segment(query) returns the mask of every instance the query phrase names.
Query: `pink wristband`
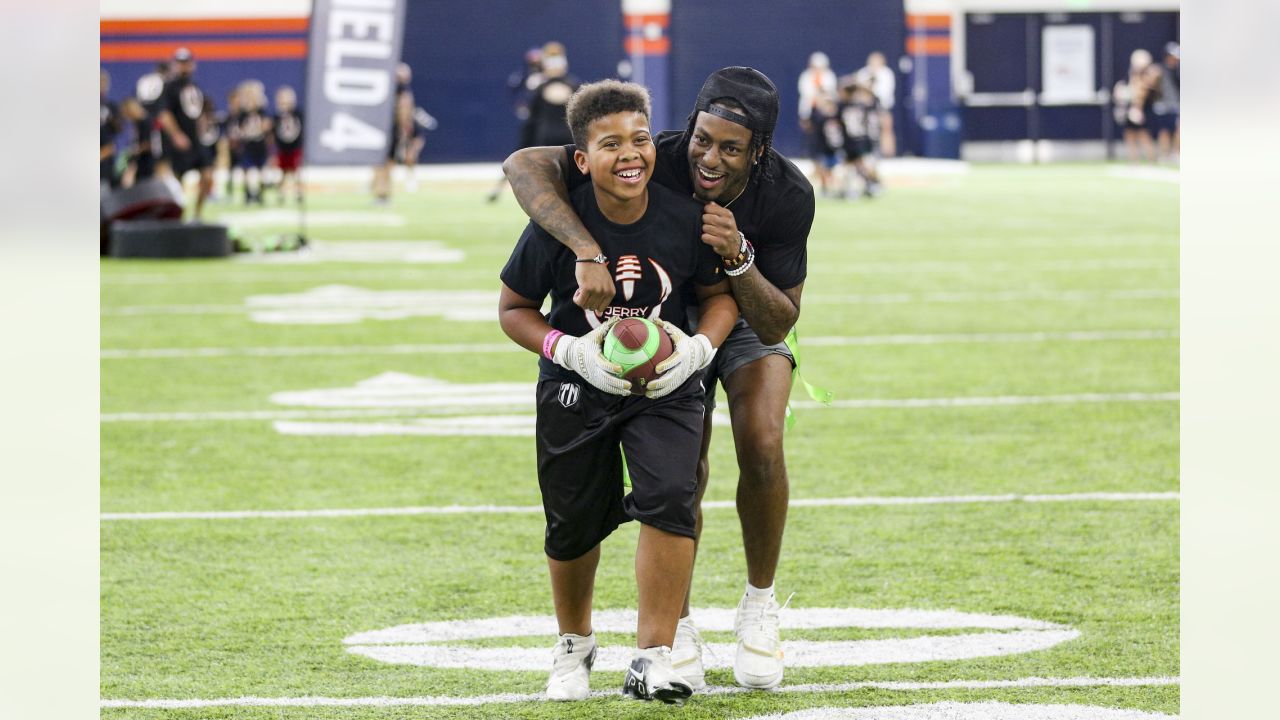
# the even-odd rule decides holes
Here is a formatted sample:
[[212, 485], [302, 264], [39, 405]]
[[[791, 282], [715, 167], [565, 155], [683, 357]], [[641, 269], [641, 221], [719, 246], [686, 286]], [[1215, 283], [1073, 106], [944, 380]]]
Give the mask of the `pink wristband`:
[[542, 346], [542, 355], [549, 360], [554, 360], [553, 355], [553, 349], [557, 339], [564, 335], [564, 332], [552, 329], [545, 337]]

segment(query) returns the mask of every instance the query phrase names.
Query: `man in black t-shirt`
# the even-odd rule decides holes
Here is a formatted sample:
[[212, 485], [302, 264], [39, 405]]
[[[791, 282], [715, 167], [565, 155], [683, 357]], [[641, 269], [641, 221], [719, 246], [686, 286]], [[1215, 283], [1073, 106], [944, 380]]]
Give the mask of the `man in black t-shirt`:
[[[657, 158], [649, 131], [648, 93], [638, 85], [608, 80], [582, 87], [570, 100], [567, 112], [575, 142], [575, 172], [590, 179], [571, 192], [568, 200], [609, 255], [616, 258], [613, 301], [597, 311], [576, 306], [571, 299], [577, 286], [574, 254], [536, 224], [528, 225], [501, 275], [500, 321], [504, 332], [518, 344], [542, 356], [537, 389], [537, 444], [538, 476], [547, 523], [545, 539], [559, 633], [546, 695], [552, 700], [586, 699], [596, 646], [591, 620], [591, 601], [601, 542], [621, 523], [634, 518], [641, 523], [635, 561], [638, 589], [637, 644], [622, 691], [631, 698], [681, 703], [694, 689], [672, 666], [671, 652], [692, 569], [697, 525], [697, 469], [705, 410], [702, 372], [733, 325], [738, 313], [716, 254], [699, 242], [701, 209], [686, 196], [649, 183]], [[601, 354], [601, 343], [618, 318], [648, 317], [672, 337], [675, 352], [658, 366], [663, 375], [646, 386], [643, 398], [630, 395], [631, 384]], [[702, 302], [702, 318], [692, 324], [687, 309], [689, 301]], [[623, 495], [623, 455], [633, 489]], [[544, 318], [540, 309], [547, 294], [553, 299], [550, 314]]]
[[204, 202], [212, 187], [211, 165], [198, 144], [198, 122], [204, 110], [204, 95], [194, 80], [195, 62], [191, 51], [184, 47], [174, 53], [175, 75], [164, 87], [157, 120], [162, 133], [164, 149], [161, 167], [166, 167], [179, 182], [189, 170], [198, 170], [200, 175], [194, 215], [197, 220], [201, 217]]
[[[707, 77], [684, 132], [665, 132], [658, 136], [655, 182], [704, 202], [701, 240], [719, 254], [743, 317], [717, 354], [709, 377], [723, 381], [729, 398], [739, 471], [737, 501], [747, 559], [748, 583], [737, 613], [738, 644], [734, 662], [735, 679], [748, 688], [772, 688], [782, 681], [783, 669], [774, 583], [788, 504], [788, 483], [783, 452], [783, 432], [795, 361], [784, 340], [798, 319], [807, 263], [806, 247], [815, 207], [813, 188], [799, 169], [770, 146], [778, 112], [778, 90], [766, 76], [751, 68], [729, 66]], [[503, 165], [518, 201], [532, 219], [582, 259], [604, 257], [600, 245], [563, 198], [564, 188], [577, 183], [563, 148], [531, 148], [515, 152]], [[578, 288], [573, 301], [583, 308], [598, 310], [608, 306], [615, 292], [607, 266], [580, 262], [575, 266]], [[688, 618], [687, 601], [672, 654], [678, 669], [697, 686], [702, 676], [700, 638]], [[706, 452], [710, 437], [711, 413], [705, 417], [699, 497], [706, 485]], [[708, 401], [714, 403], [713, 382]]]

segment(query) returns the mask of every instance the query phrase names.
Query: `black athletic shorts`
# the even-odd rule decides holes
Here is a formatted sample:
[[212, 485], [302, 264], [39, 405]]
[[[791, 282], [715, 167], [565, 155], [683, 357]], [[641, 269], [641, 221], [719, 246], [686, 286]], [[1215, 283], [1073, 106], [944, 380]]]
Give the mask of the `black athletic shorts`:
[[859, 159], [872, 153], [874, 148], [873, 142], [871, 138], [867, 136], [846, 136], [845, 150], [847, 159], [851, 161]]
[[[540, 380], [537, 386], [537, 465], [546, 523], [544, 550], [551, 559], [566, 561], [582, 557], [621, 524], [632, 519], [667, 532], [694, 538], [696, 518], [696, 470], [702, 439], [705, 389], [699, 372], [669, 396], [655, 401], [641, 397], [619, 397], [602, 392], [583, 381]], [[631, 492], [624, 495], [622, 453], [632, 484]]]
[[198, 145], [194, 145], [185, 151], [178, 151], [175, 147], [168, 156], [174, 177], [180, 180], [190, 170], [201, 170], [211, 166], [204, 153]]
[[[722, 381], [742, 367], [769, 355], [778, 355], [786, 358], [794, 368], [796, 364], [794, 357], [785, 342], [766, 346], [740, 314], [729, 335], [716, 351], [716, 355], [706, 370], [706, 376], [704, 384], [706, 392], [705, 407], [708, 414], [716, 408], [716, 396], [717, 382]], [[687, 315], [691, 327], [697, 326], [699, 316], [697, 306], [689, 307]]]

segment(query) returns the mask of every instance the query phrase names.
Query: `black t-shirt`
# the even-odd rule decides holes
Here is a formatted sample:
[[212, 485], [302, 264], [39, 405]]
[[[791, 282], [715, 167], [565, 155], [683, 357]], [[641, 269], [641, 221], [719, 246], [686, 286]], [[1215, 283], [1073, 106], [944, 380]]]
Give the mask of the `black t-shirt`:
[[116, 137], [121, 133], [122, 125], [118, 109], [115, 103], [104, 98], [100, 98], [100, 147], [105, 147], [114, 144]]
[[[529, 222], [500, 276], [506, 286], [527, 299], [538, 301], [551, 294], [552, 302], [548, 322], [553, 328], [574, 336], [584, 335], [612, 316], [662, 318], [689, 332], [685, 290], [692, 291], [692, 282], [709, 287], [723, 280], [722, 265], [717, 255], [701, 241], [701, 207], [695, 202], [661, 186], [650, 183], [648, 207], [644, 216], [633, 224], [621, 225], [609, 221], [600, 211], [590, 182], [570, 192], [570, 203], [603, 250], [615, 275], [615, 303], [602, 315], [577, 307], [572, 300], [576, 287], [574, 254], [538, 225]], [[577, 376], [544, 358], [540, 359], [540, 379], [572, 380]]]
[[572, 136], [566, 120], [567, 102], [579, 85], [571, 75], [548, 79], [535, 89], [529, 107], [530, 116], [529, 120], [532, 130], [533, 142], [538, 145], [558, 145], [572, 143]]
[[854, 101], [843, 103], [839, 106], [839, 116], [847, 137], [852, 139], [875, 138], [879, 136], [879, 102], [874, 100], [869, 103]]
[[203, 112], [204, 97], [202, 92], [190, 77], [178, 77], [165, 84], [160, 104], [161, 109], [167, 109], [173, 114], [179, 129], [195, 144], [198, 130], [197, 121]]
[[[805, 280], [807, 273], [807, 241], [814, 217], [815, 203], [813, 188], [802, 172], [782, 155], [769, 148], [772, 180], [763, 183], [758, 176], [751, 179], [742, 194], [729, 205], [739, 229], [753, 245], [757, 254], [754, 264], [766, 279], [783, 291], [792, 288]], [[693, 197], [693, 182], [690, 174], [687, 155], [679, 149], [683, 131], [664, 131], [656, 137], [657, 160], [652, 181], [689, 197]], [[583, 182], [585, 177], [572, 171], [565, 181], [570, 190]], [[573, 147], [568, 145], [569, 167], [573, 167]]]
[[242, 111], [237, 114], [235, 122], [239, 141], [245, 146], [255, 149], [264, 148], [266, 144], [269, 118], [265, 113], [260, 110]]
[[295, 150], [301, 146], [302, 138], [302, 114], [294, 111], [279, 112], [274, 116], [273, 129], [273, 136], [277, 149], [283, 151]]

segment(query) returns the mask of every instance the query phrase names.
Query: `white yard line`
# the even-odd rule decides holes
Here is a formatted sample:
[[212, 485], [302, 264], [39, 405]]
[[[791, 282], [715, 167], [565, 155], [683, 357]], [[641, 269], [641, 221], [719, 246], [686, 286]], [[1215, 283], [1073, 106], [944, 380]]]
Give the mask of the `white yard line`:
[[[207, 520], [331, 518], [381, 516], [525, 514], [542, 514], [543, 508], [539, 505], [512, 506], [508, 505], [449, 505], [445, 506], [295, 510], [176, 512], [101, 513], [101, 521], [138, 520]], [[792, 499], [790, 505], [796, 507], [843, 507], [913, 505], [1084, 502], [1130, 502], [1179, 501], [1179, 492], [1124, 493], [1120, 492], [1089, 492], [1064, 494], [1016, 494], [899, 497], [894, 496]], [[732, 509], [736, 507], [734, 501], [707, 501], [702, 504], [703, 509]]]
[[977, 303], [1025, 302], [1030, 301], [1059, 302], [1082, 302], [1112, 300], [1175, 299], [1179, 297], [1178, 289], [1152, 288], [1140, 288], [1128, 290], [1101, 290], [1023, 291], [908, 293], [863, 294], [817, 294], [805, 297], [805, 303], [833, 304]]
[[[175, 359], [229, 357], [265, 357], [447, 354], [524, 352], [512, 342], [500, 343], [482, 343], [312, 346], [164, 348], [105, 349], [100, 352], [101, 359]], [[1178, 330], [1154, 329], [1128, 330], [1052, 331], [1015, 333], [961, 333], [840, 336], [806, 336], [801, 340], [805, 346], [861, 346], [1006, 343], [1085, 342], [1139, 340], [1160, 340], [1178, 337]]]
[[239, 357], [345, 356], [350, 355], [401, 355], [527, 352], [512, 342], [498, 343], [450, 344], [422, 344], [320, 346], [230, 347], [176, 348], [109, 349], [100, 352], [101, 359], [133, 359]]
[[1037, 261], [1013, 262], [1009, 261], [974, 262], [937, 260], [931, 261], [873, 262], [820, 264], [812, 268], [811, 272], [827, 274], [911, 274], [934, 273], [965, 273], [1063, 271], [1117, 270], [1168, 268], [1175, 269], [1180, 265], [1177, 258], [1080, 258]]
[[[184, 709], [222, 707], [411, 707], [434, 706], [473, 706], [547, 701], [544, 693], [529, 694], [501, 693], [481, 696], [355, 697], [247, 697], [214, 699], [154, 699], [142, 700], [108, 699], [100, 701], [100, 708]], [[781, 693], [833, 693], [875, 690], [908, 692], [931, 690], [974, 690], [1071, 687], [1148, 687], [1181, 685], [1179, 677], [1138, 677], [1116, 678], [1101, 677], [1049, 678], [1031, 677], [1011, 680], [960, 680], [929, 682], [902, 682], [898, 681], [784, 685], [774, 691]], [[698, 692], [698, 696], [760, 692], [734, 686], [712, 686]], [[615, 698], [619, 693], [615, 690], [592, 692], [592, 698]]]
[[[1178, 289], [1158, 288], [1140, 288], [1128, 290], [999, 291], [973, 292], [895, 293], [856, 295], [852, 294], [818, 294], [806, 297], [805, 302], [823, 304], [895, 304], [918, 303], [994, 303], [1035, 301], [1058, 302], [1081, 302], [1107, 300], [1175, 299], [1179, 297]], [[252, 308], [245, 305], [227, 304], [195, 304], [191, 305], [136, 305], [103, 307], [100, 314], [110, 316], [236, 314], [249, 312]]]
[[807, 400], [793, 401], [792, 407], [811, 409], [833, 408], [838, 409], [866, 409], [883, 408], [906, 409], [956, 407], [1016, 406], [1023, 405], [1134, 402], [1173, 402], [1179, 400], [1179, 392], [1163, 392], [1159, 393], [1092, 393], [1046, 396], [1007, 396], [932, 398], [883, 398], [835, 400], [828, 404]]
[[[1170, 402], [1179, 400], [1178, 392], [1136, 393], [1092, 393], [1046, 396], [972, 396], [929, 398], [876, 398], [836, 400], [828, 404], [807, 400], [795, 400], [792, 407], [810, 409], [919, 409], [938, 408], [1129, 402]], [[308, 420], [406, 417], [441, 414], [426, 405], [418, 407], [292, 410], [218, 411], [132, 412], [102, 413], [99, 418], [102, 423], [127, 422], [186, 422]], [[510, 408], [523, 408], [529, 404], [513, 398]], [[456, 415], [456, 407], [451, 406], [447, 411]]]

